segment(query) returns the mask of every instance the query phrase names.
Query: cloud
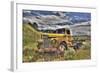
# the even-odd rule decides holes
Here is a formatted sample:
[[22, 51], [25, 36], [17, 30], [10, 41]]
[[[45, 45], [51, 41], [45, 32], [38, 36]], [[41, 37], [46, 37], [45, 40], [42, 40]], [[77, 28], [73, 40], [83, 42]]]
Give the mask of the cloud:
[[23, 13], [31, 13], [31, 11], [29, 10], [23, 10]]

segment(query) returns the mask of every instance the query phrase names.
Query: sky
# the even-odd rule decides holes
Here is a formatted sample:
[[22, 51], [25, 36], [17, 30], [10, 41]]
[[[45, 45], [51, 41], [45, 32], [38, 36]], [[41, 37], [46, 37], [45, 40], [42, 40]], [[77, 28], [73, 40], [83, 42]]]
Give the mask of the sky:
[[35, 16], [33, 17], [39, 16], [43, 17], [54, 18], [55, 16], [55, 19], [58, 18], [69, 20], [74, 23], [76, 23], [84, 21], [91, 21], [91, 13], [75, 12], [68, 12], [54, 11], [47, 11], [33, 10], [23, 10], [23, 17], [30, 16]]

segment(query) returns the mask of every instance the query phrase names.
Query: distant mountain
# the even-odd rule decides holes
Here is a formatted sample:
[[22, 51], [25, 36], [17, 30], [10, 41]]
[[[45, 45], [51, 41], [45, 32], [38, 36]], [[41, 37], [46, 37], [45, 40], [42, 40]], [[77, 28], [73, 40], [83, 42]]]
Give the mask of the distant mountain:
[[70, 25], [70, 30], [71, 28], [72, 34], [73, 36], [80, 35], [86, 35], [90, 36], [91, 34], [91, 27], [90, 22], [81, 22], [83, 23], [79, 23], [74, 25]]

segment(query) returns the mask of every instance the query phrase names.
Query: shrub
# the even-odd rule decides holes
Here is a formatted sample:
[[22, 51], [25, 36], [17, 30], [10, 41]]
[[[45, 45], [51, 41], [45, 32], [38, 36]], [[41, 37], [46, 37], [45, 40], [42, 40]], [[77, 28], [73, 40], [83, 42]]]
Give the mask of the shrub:
[[65, 60], [69, 60], [73, 59], [73, 57], [75, 54], [75, 50], [72, 48], [67, 48], [69, 49], [65, 50], [64, 54], [64, 58]]

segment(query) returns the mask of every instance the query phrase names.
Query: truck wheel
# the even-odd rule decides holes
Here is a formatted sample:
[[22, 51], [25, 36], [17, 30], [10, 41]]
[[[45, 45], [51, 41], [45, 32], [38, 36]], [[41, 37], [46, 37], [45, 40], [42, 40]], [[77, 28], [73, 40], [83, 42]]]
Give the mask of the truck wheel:
[[63, 43], [61, 43], [58, 47], [58, 48], [61, 52], [65, 52], [63, 51], [67, 49], [67, 45]]

